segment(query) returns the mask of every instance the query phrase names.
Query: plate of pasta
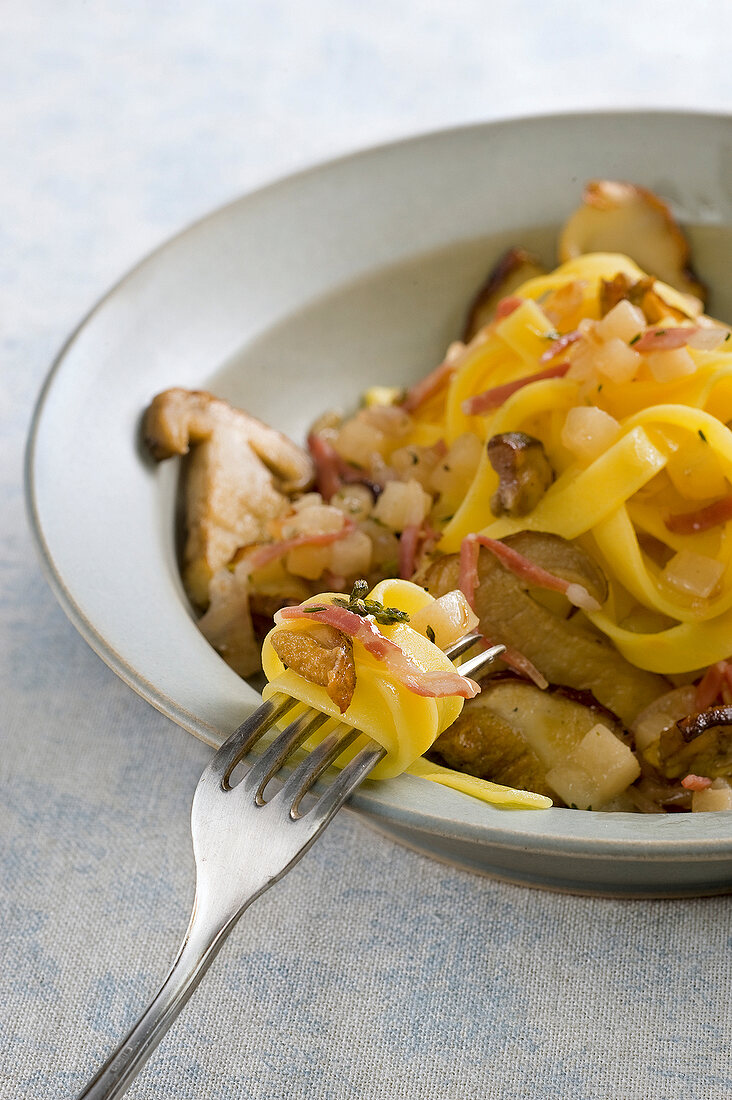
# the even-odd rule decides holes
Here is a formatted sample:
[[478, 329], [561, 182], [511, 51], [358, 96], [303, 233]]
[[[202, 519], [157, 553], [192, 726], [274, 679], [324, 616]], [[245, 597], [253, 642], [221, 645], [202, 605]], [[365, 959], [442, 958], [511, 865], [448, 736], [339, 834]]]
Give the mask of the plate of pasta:
[[[376, 828], [434, 858], [531, 886], [629, 896], [675, 896], [727, 892], [732, 886], [732, 199], [732, 126], [725, 116], [630, 112], [525, 119], [440, 132], [353, 155], [269, 186], [205, 218], [142, 262], [90, 314], [56, 361], [38, 405], [28, 448], [28, 505], [41, 556], [59, 600], [87, 640], [130, 685], [181, 726], [215, 746], [260, 702], [260, 692], [284, 691], [324, 714], [322, 733], [341, 720], [383, 741], [387, 759], [351, 803]], [[495, 645], [496, 661], [478, 683], [456, 673], [444, 651], [468, 634], [471, 654]]]

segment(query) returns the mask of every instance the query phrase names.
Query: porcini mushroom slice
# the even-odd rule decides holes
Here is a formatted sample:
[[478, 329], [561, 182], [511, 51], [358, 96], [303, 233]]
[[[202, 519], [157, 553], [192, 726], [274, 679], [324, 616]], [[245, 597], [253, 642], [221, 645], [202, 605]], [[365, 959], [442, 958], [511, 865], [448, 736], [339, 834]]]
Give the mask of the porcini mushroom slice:
[[548, 572], [569, 582], [583, 587], [600, 604], [604, 604], [608, 597], [608, 582], [602, 570], [580, 546], [556, 534], [541, 532], [523, 531], [505, 537], [502, 541], [520, 554], [539, 565]]
[[[561, 618], [532, 597], [526, 585], [501, 564], [491, 552], [481, 547], [478, 564], [479, 583], [475, 591], [475, 608], [480, 620], [480, 628], [492, 642], [501, 642], [518, 650], [539, 669], [550, 683], [561, 683], [577, 689], [591, 691], [599, 702], [616, 714], [625, 726], [630, 726], [635, 715], [671, 687], [664, 678], [631, 665], [604, 636], [597, 632], [578, 615], [569, 619]], [[424, 583], [432, 595], [441, 595], [459, 586], [460, 567], [458, 555], [448, 555], [435, 562], [427, 572]], [[534, 532], [526, 532], [521, 550], [528, 558], [533, 551], [537, 563], [543, 565], [538, 552], [540, 542], [532, 552], [531, 541]], [[559, 572], [555, 561], [554, 572]]]
[[199, 629], [232, 669], [243, 677], [252, 676], [261, 669], [260, 645], [256, 639], [251, 616], [249, 574], [245, 568], [231, 570], [224, 565], [213, 574], [209, 588], [210, 603], [207, 610], [198, 623]]
[[599, 299], [601, 316], [605, 316], [618, 302], [624, 299], [641, 309], [648, 324], [654, 324], [668, 317], [681, 321], [697, 318], [701, 310], [701, 303], [694, 299], [686, 299], [688, 304], [686, 309], [682, 310], [664, 299], [656, 280], [649, 275], [633, 282], [625, 273], [618, 273], [610, 280], [601, 279]]
[[314, 477], [313, 463], [307, 453], [284, 436], [253, 417], [206, 392], [171, 389], [156, 396], [145, 413], [142, 432], [154, 459], [161, 460], [174, 455], [188, 455], [183, 471], [186, 537], [183, 558], [183, 581], [192, 602], [203, 609], [208, 605], [210, 580], [216, 570], [230, 560], [238, 547], [261, 540], [267, 533], [266, 523], [287, 511], [290, 505], [286, 494], [305, 489]]
[[540, 440], [523, 432], [508, 432], [493, 436], [487, 443], [487, 452], [490, 463], [499, 476], [499, 487], [491, 500], [491, 510], [496, 517], [503, 515], [522, 516], [533, 510], [554, 479], [554, 474]]
[[281, 629], [274, 632], [271, 637], [272, 645], [283, 664], [310, 682], [324, 687], [330, 697], [342, 713], [348, 709], [355, 689], [356, 681], [355, 665], [351, 640], [339, 631], [325, 624], [317, 624], [307, 632]]
[[530, 279], [545, 273], [546, 270], [538, 259], [522, 248], [512, 247], [502, 254], [490, 272], [486, 280], [476, 294], [469, 307], [465, 322], [461, 339], [466, 343], [470, 342], [478, 331], [493, 320], [498, 303], [503, 298], [508, 296], [517, 288]]
[[680, 778], [690, 774], [714, 778], [732, 775], [732, 706], [715, 706], [682, 719], [660, 734], [658, 749], [658, 769], [666, 778]]
[[562, 262], [590, 252], [618, 252], [629, 256], [646, 272], [659, 278], [681, 292], [705, 300], [706, 290], [691, 268], [688, 243], [666, 203], [651, 191], [643, 187], [622, 181], [594, 180], [586, 184], [583, 195], [583, 205], [573, 213], [563, 227], [559, 243], [559, 255]]
[[459, 717], [434, 743], [432, 753], [450, 767], [496, 782], [521, 789], [537, 791], [557, 800], [556, 792], [546, 783], [546, 772], [562, 764], [583, 738], [598, 722], [602, 722], [622, 740], [624, 732], [616, 719], [588, 693], [573, 693], [561, 687], [551, 687], [545, 691], [515, 677], [499, 675], [482, 681], [480, 695], [465, 705]]

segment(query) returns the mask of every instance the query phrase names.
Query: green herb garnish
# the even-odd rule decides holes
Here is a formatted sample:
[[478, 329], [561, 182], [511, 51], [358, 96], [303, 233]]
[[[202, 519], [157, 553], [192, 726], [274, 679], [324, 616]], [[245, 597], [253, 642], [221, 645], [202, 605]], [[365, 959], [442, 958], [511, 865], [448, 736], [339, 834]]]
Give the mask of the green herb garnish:
[[629, 345], [631, 346], [638, 342], [641, 338], [642, 334], [638, 333], [629, 341]]
[[435, 632], [432, 627], [428, 625], [425, 632], [428, 639], [431, 643], [435, 644]]
[[348, 599], [340, 597], [334, 597], [334, 603], [362, 617], [372, 617], [379, 625], [393, 625], [400, 622], [409, 622], [410, 618], [408, 613], [397, 608], [385, 607], [381, 602], [365, 598], [369, 585], [365, 580], [357, 580]]
[[702, 442], [707, 443], [707, 439], [704, 433], [701, 429], [698, 429], [698, 434]]

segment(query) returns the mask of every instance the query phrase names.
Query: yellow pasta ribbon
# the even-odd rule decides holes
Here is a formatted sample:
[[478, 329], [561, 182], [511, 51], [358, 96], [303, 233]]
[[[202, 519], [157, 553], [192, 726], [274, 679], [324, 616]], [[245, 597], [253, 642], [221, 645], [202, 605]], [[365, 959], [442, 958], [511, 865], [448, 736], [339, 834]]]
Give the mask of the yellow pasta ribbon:
[[[287, 619], [274, 627], [265, 640], [262, 652], [263, 669], [268, 681], [263, 694], [265, 700], [280, 691], [308, 706], [329, 715], [333, 720], [319, 731], [312, 743], [319, 741], [337, 721], [362, 731], [363, 735], [342, 755], [341, 760], [350, 759], [362, 748], [367, 738], [373, 738], [386, 749], [387, 755], [370, 774], [375, 780], [392, 778], [406, 771], [462, 791], [487, 802], [527, 808], [546, 808], [552, 801], [540, 796], [475, 779], [420, 760], [442, 731], [452, 724], [461, 712], [463, 700], [456, 696], [434, 699], [416, 695], [394, 677], [386, 664], [370, 654], [357, 639], [352, 640], [357, 683], [348, 709], [342, 714], [322, 686], [310, 682], [290, 668], [286, 668], [274, 650], [271, 639], [280, 630], [308, 633], [317, 624], [307, 618]], [[382, 634], [397, 644], [423, 671], [436, 670], [454, 671], [454, 665], [440, 649], [406, 623], [378, 626]], [[407, 580], [384, 580], [374, 588], [369, 598], [412, 615], [432, 602], [433, 598], [421, 587]], [[331, 603], [337, 594], [327, 593], [312, 598], [306, 603], [315, 606]]]
[[[580, 317], [599, 320], [601, 283], [623, 273], [632, 283], [645, 275], [627, 256], [597, 253], [572, 260], [551, 273], [530, 280], [514, 293], [524, 301], [507, 316], [485, 328], [462, 354], [445, 398], [444, 437], [448, 443], [467, 430], [486, 440], [503, 432], [524, 432], [540, 439], [557, 478], [528, 515], [495, 517], [490, 505], [500, 482], [485, 452], [455, 514], [444, 523], [439, 552], [455, 553], [466, 536], [475, 532], [497, 539], [526, 529], [551, 533], [581, 541], [597, 556], [608, 577], [611, 595], [602, 611], [589, 615], [596, 626], [610, 637], [625, 656], [639, 667], [667, 673], [690, 672], [732, 655], [732, 521], [698, 533], [678, 534], [666, 526], [670, 516], [695, 511], [732, 492], [732, 368], [732, 340], [710, 351], [685, 346], [693, 368], [668, 382], [657, 381], [643, 357], [634, 379], [620, 383], [597, 375], [594, 381], [571, 369], [566, 377], [536, 381], [519, 388], [497, 408], [481, 414], [465, 414], [463, 402], [480, 393], [533, 375], [547, 366], [542, 354], [551, 346], [552, 326], [543, 306], [550, 309], [555, 293], [570, 289]], [[618, 435], [593, 461], [580, 461], [563, 445], [562, 430], [569, 410], [594, 404], [619, 422]], [[664, 574], [665, 561], [679, 553], [711, 559], [724, 569], [718, 586], [708, 598], [692, 598], [668, 582]], [[669, 306], [667, 326], [692, 325], [690, 299], [657, 280], [657, 293]], [[663, 629], [630, 630], [631, 623], [672, 624]], [[679, 321], [673, 311], [679, 310], [688, 319]]]

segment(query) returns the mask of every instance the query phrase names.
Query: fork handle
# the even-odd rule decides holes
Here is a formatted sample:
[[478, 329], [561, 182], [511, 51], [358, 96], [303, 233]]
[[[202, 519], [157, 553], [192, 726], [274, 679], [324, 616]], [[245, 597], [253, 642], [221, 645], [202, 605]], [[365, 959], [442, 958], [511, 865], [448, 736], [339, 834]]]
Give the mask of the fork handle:
[[123, 1094], [178, 1015], [199, 983], [241, 914], [241, 909], [229, 920], [222, 925], [196, 919], [196, 910], [194, 905], [194, 915], [180, 950], [162, 987], [128, 1034], [100, 1068], [93, 1078], [78, 1095], [77, 1100], [113, 1100]]

